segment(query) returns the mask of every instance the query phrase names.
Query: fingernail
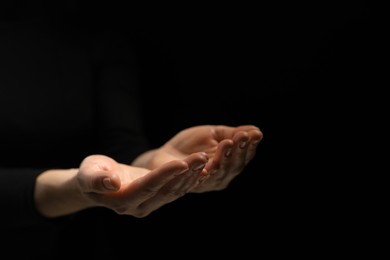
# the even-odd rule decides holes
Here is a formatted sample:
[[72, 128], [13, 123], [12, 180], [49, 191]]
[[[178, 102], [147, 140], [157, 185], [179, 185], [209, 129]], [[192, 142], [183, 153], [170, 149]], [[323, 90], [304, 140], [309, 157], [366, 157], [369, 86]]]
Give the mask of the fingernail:
[[104, 178], [103, 180], [103, 184], [106, 189], [109, 190], [116, 190], [116, 189], [113, 185], [110, 178]]
[[229, 157], [231, 154], [232, 149], [230, 148], [228, 149], [227, 150], [225, 154], [226, 157]]
[[192, 169], [193, 171], [197, 171], [203, 168], [204, 168], [205, 164], [201, 164], [197, 166], [196, 166]]
[[241, 147], [239, 148], [245, 148], [247, 144], [247, 142], [241, 142], [239, 146]]

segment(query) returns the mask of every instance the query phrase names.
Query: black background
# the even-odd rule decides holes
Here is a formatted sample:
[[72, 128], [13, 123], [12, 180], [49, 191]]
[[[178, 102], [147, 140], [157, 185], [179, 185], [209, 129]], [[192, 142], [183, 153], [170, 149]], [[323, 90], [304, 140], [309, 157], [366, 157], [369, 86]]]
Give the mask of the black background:
[[[376, 66], [373, 52], [376, 46], [371, 13], [364, 1], [307, 3], [283, 1], [269, 4], [249, 4], [193, 5], [135, 7], [116, 17], [136, 49], [141, 76], [147, 132], [154, 146], [158, 146], [179, 130], [196, 124], [255, 124], [263, 130], [264, 136], [256, 157], [242, 174], [225, 191], [199, 195], [189, 195], [165, 207], [139, 222], [137, 232], [146, 239], [151, 236], [165, 245], [179, 246], [201, 256], [205, 247], [213, 255], [223, 251], [252, 254], [261, 249], [272, 250], [280, 244], [287, 250], [299, 250], [305, 247], [323, 247], [327, 236], [339, 241], [354, 232], [355, 219], [350, 215], [360, 197], [353, 193], [353, 170], [362, 166], [358, 155], [368, 151], [363, 149], [363, 130], [367, 125], [367, 104]], [[173, 240], [165, 241], [166, 236], [172, 236]], [[289, 248], [290, 243], [296, 246]]]
[[362, 152], [362, 133], [370, 87], [375, 69], [374, 57], [375, 41], [370, 10], [363, 1], [310, 3], [284, 1], [270, 4], [217, 4], [142, 6], [135, 5], [125, 8], [104, 9], [109, 13], [116, 13], [116, 18], [110, 21], [126, 34], [136, 50], [140, 71], [146, 129], [153, 145], [157, 146], [181, 129], [198, 124], [255, 124], [263, 130], [264, 136], [256, 157], [239, 177], [224, 191], [214, 193], [188, 195], [139, 221], [133, 232], [148, 241], [151, 237], [166, 246], [180, 247], [202, 257], [206, 248], [209, 254], [231, 253], [250, 254], [259, 252], [260, 248], [273, 251], [280, 245], [286, 250], [300, 250], [308, 246], [312, 248], [327, 246], [326, 237], [330, 236], [335, 241], [351, 235], [355, 222], [350, 212], [360, 197], [350, 192], [354, 189], [350, 177], [352, 169], [361, 166], [354, 156]]
[[[123, 229], [123, 235], [138, 238], [151, 246], [162, 245], [165, 250], [177, 254], [177, 248], [193, 256], [217, 255], [223, 256], [238, 252], [241, 256], [256, 256], [266, 251], [277, 254], [295, 250], [308, 253], [305, 248], [328, 247], [329, 243], [326, 238], [330, 236], [333, 241], [340, 241], [350, 233], [355, 222], [349, 211], [356, 203], [357, 197], [350, 193], [353, 183], [350, 177], [352, 169], [360, 167], [362, 162], [353, 155], [368, 152], [363, 149], [362, 131], [368, 124], [367, 107], [370, 100], [370, 88], [376, 69], [374, 54], [376, 46], [371, 11], [364, 1], [342, 2], [321, 2], [279, 1], [274, 3], [168, 4], [137, 4], [118, 1], [94, 2], [61, 1], [55, 3], [55, 8], [75, 8], [89, 19], [114, 28], [124, 34], [134, 48], [139, 68], [146, 130], [153, 146], [159, 146], [181, 129], [198, 124], [255, 124], [262, 129], [264, 136], [255, 158], [240, 176], [236, 178], [226, 190], [204, 194], [190, 194], [160, 209], [146, 218], [137, 220], [136, 225], [126, 226], [127, 219], [118, 222], [118, 229]], [[123, 243], [123, 248], [133, 250], [126, 239], [112, 239], [118, 243]], [[142, 252], [146, 255], [155, 253], [152, 249]]]

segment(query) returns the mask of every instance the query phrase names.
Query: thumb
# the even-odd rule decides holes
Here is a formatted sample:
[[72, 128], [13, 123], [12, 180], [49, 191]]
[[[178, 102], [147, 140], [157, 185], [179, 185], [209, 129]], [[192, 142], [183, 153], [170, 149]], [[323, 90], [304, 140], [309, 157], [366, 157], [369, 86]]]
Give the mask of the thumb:
[[120, 181], [117, 175], [113, 174], [110, 175], [112, 176], [107, 176], [103, 177], [101, 182], [103, 187], [102, 191], [105, 192], [115, 191], [119, 190], [120, 186]]
[[84, 192], [91, 192], [100, 193], [113, 192], [119, 190], [120, 186], [120, 180], [118, 176], [116, 174], [105, 171], [99, 171], [101, 172], [96, 172], [92, 175], [83, 176], [82, 178], [79, 178], [82, 189], [83, 188]]
[[111, 192], [119, 190], [121, 183], [119, 176], [116, 173], [116, 171], [120, 170], [116, 161], [109, 157], [101, 155], [92, 155], [85, 158], [80, 165], [79, 172], [77, 176], [79, 184], [81, 188], [84, 192], [91, 192], [100, 193]]

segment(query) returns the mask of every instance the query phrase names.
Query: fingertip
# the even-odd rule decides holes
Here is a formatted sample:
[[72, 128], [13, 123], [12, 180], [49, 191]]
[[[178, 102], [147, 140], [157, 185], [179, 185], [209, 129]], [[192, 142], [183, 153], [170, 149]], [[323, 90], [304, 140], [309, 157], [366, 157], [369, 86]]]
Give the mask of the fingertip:
[[254, 146], [258, 145], [263, 138], [263, 133], [259, 131], [260, 132], [256, 132], [253, 136], [252, 139], [253, 141], [252, 140], [253, 145], [256, 145]]
[[189, 167], [188, 163], [186, 161], [176, 160], [178, 161], [173, 161], [171, 162], [173, 167], [175, 168], [174, 173], [175, 176], [180, 175], [187, 171], [188, 171]]
[[103, 181], [103, 186], [106, 190], [111, 191], [117, 191], [120, 187], [119, 181], [117, 180], [116, 180], [115, 176], [110, 177], [112, 178], [108, 177], [103, 178], [102, 183]]
[[209, 159], [209, 155], [205, 152], [201, 152], [199, 153], [202, 157], [202, 159], [204, 159], [206, 161], [210, 160]]

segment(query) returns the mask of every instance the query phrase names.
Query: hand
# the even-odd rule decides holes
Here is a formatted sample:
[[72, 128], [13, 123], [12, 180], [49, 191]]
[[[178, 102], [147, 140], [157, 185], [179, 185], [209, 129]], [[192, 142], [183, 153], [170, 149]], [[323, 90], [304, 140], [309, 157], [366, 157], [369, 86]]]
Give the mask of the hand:
[[144, 217], [164, 205], [177, 199], [190, 191], [193, 186], [197, 184], [202, 173], [206, 171], [204, 167], [208, 160], [207, 154], [201, 152], [195, 153], [181, 159], [175, 159], [163, 164], [153, 170], [121, 164], [108, 157], [101, 155], [93, 155], [85, 158], [81, 164], [76, 177], [79, 188], [86, 198], [91, 201], [91, 206], [103, 206], [111, 209], [120, 214], [125, 214], [137, 217]]
[[208, 156], [209, 160], [205, 167], [205, 171], [202, 172], [198, 184], [193, 187], [191, 191], [196, 192], [218, 191], [226, 188], [235, 177], [241, 173], [250, 161], [254, 158], [258, 144], [261, 140], [263, 135], [259, 128], [253, 125], [245, 125], [234, 127], [219, 125], [202, 125], [188, 128], [180, 132], [171, 139], [155, 152], [150, 162], [150, 167], [153, 168], [172, 160], [181, 160], [194, 153], [205, 152]]

